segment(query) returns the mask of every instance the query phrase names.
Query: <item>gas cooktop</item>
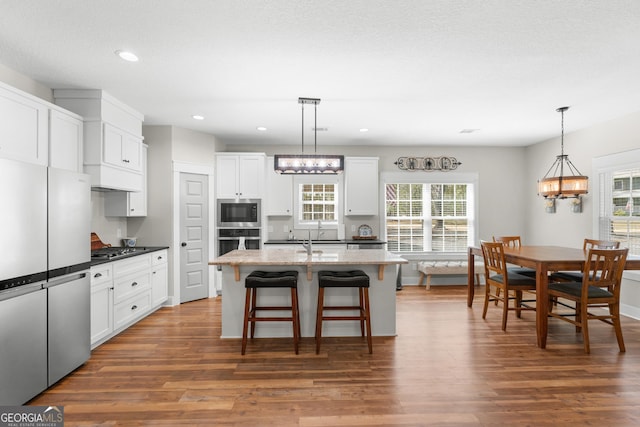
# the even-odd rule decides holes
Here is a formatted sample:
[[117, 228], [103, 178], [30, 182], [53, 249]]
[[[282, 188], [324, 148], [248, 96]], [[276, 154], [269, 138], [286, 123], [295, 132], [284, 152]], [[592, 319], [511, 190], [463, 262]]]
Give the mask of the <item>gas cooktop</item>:
[[106, 247], [98, 249], [91, 251], [91, 259], [94, 260], [109, 259], [113, 259], [124, 256], [130, 255], [140, 251], [136, 248], [118, 247]]

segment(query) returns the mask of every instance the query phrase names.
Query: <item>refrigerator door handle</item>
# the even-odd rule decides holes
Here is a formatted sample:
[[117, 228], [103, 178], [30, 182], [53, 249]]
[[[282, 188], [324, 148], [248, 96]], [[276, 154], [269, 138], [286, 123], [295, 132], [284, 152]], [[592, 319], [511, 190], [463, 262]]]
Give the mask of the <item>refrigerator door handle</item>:
[[87, 276], [87, 272], [83, 272], [76, 274], [70, 275], [55, 279], [46, 283], [43, 288], [50, 288], [56, 286], [83, 278]]

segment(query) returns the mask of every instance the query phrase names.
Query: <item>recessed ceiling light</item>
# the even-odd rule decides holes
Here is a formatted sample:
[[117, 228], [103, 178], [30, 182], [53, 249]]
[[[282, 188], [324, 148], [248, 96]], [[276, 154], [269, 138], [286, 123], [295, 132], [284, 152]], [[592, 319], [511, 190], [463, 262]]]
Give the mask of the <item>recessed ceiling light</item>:
[[367, 132], [370, 130], [367, 128], [362, 128], [358, 130], [361, 132]]
[[127, 51], [122, 50], [118, 50], [114, 53], [117, 55], [122, 59], [126, 61], [132, 62], [136, 62], [140, 59], [134, 53]]
[[256, 128], [259, 131], [266, 131], [267, 129], [266, 127], [260, 126]]
[[204, 120], [204, 116], [200, 115], [193, 115], [192, 118], [196, 120]]
[[481, 129], [471, 128], [466, 128], [468, 129], [463, 129], [458, 133], [473, 133], [478, 131]]

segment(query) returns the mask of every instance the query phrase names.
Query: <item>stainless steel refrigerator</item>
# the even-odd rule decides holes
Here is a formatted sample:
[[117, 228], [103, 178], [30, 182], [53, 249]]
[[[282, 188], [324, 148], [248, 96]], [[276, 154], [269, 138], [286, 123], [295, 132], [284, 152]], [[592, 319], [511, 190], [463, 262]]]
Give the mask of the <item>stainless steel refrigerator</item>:
[[47, 272], [47, 167], [0, 159], [0, 370], [0, 405], [19, 405], [32, 398], [47, 387], [47, 345], [46, 292], [43, 288]]
[[88, 360], [90, 356], [90, 281], [89, 277], [90, 257], [90, 208], [90, 176], [60, 169], [48, 168], [48, 240], [48, 278], [45, 288], [47, 292], [48, 366], [48, 386], [53, 384]]
[[90, 355], [90, 288], [88, 271], [90, 263], [90, 183], [88, 175], [4, 159], [0, 160], [0, 286], [0, 405], [20, 405], [34, 397], [87, 360]]

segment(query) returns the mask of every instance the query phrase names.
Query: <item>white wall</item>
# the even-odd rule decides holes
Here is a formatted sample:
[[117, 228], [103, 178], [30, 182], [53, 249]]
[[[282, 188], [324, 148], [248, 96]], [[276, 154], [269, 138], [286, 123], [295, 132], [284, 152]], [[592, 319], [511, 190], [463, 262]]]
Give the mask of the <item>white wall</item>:
[[[527, 182], [525, 148], [517, 147], [454, 147], [432, 146], [415, 147], [405, 146], [395, 147], [365, 146], [348, 146], [332, 147], [328, 146], [318, 150], [318, 154], [338, 153], [347, 156], [371, 156], [380, 158], [379, 172], [400, 171], [394, 163], [400, 156], [454, 156], [463, 164], [455, 171], [479, 173], [479, 206], [480, 224], [479, 235], [481, 239], [491, 239], [493, 235], [516, 234], [524, 233], [527, 208], [525, 204], [526, 197], [522, 190]], [[233, 151], [252, 152], [265, 152], [269, 155], [277, 154], [298, 153], [297, 147], [287, 146], [272, 146], [245, 145], [233, 147]], [[447, 172], [417, 172], [403, 172], [409, 174], [438, 174], [446, 181]], [[282, 224], [278, 222], [278, 229], [282, 228]]]
[[12, 69], [0, 64], [0, 81], [1, 81], [23, 91], [52, 103], [54, 102], [52, 89], [34, 80], [23, 75]]

